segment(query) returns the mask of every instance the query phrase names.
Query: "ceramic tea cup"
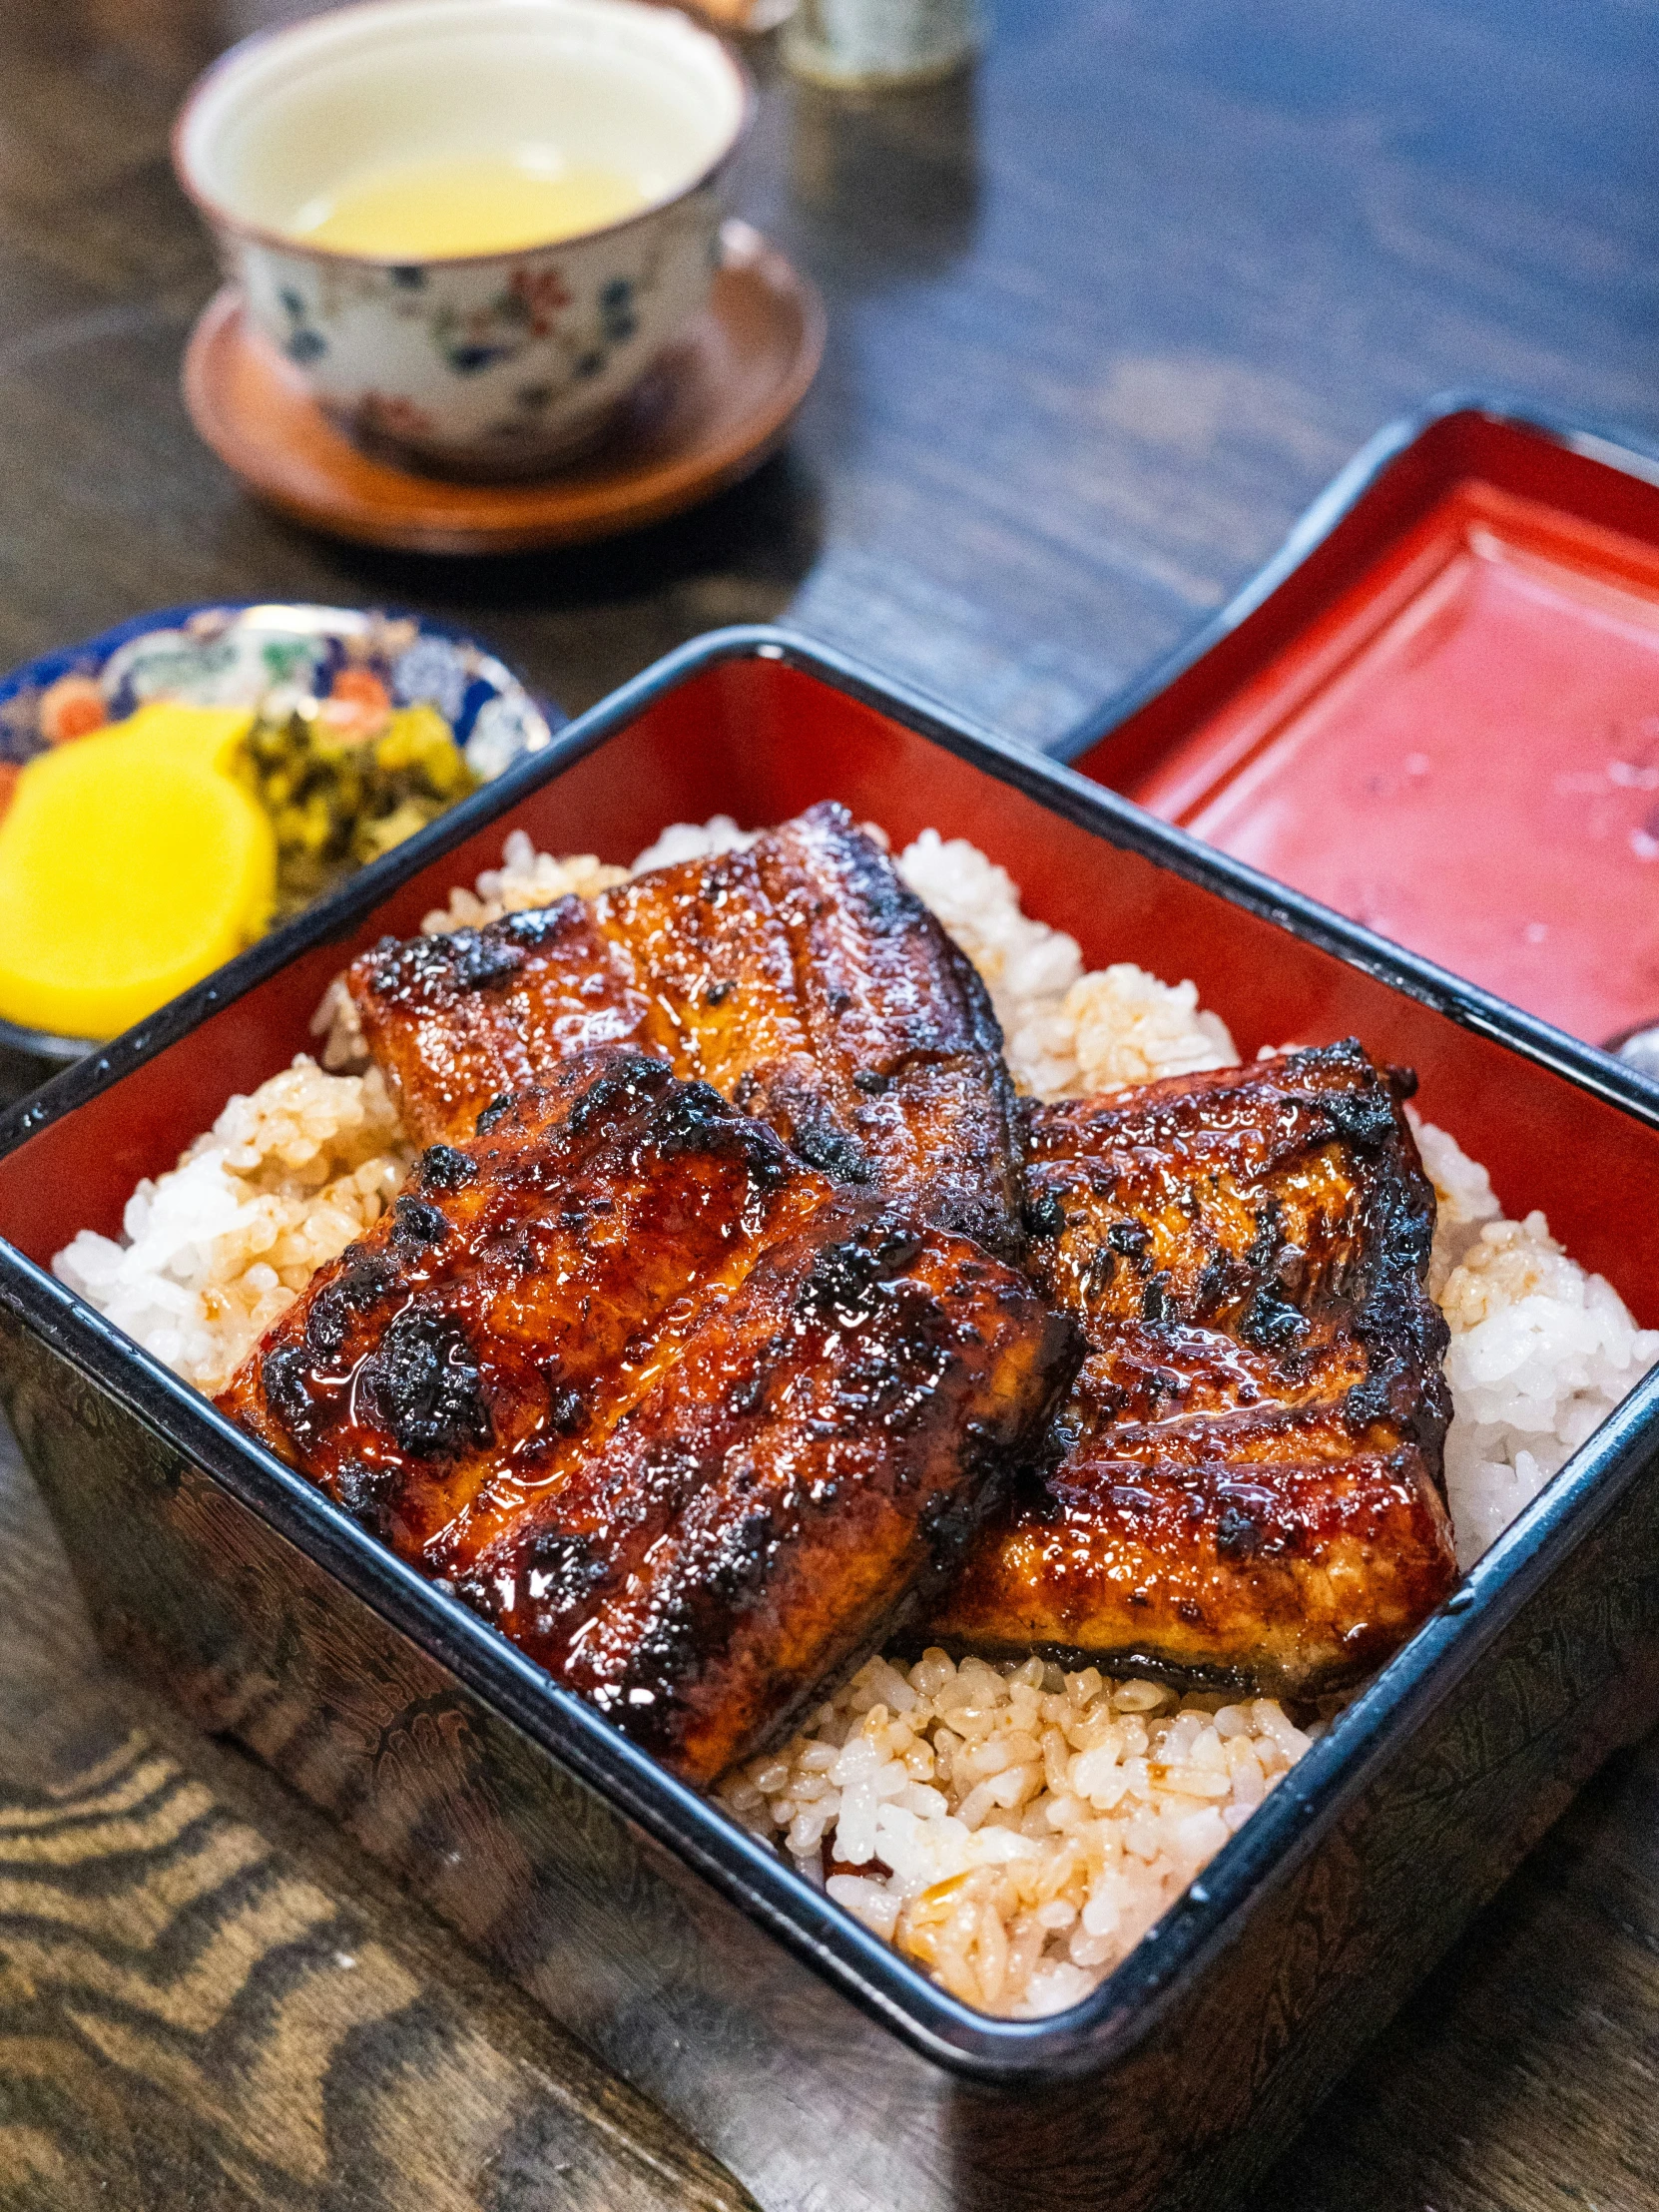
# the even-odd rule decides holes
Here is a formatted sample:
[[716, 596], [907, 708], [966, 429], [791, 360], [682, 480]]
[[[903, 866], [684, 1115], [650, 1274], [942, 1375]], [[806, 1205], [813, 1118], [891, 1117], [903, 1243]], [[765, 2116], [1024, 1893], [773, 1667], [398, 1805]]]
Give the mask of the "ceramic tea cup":
[[[602, 438], [631, 392], [705, 305], [718, 253], [719, 181], [748, 124], [753, 98], [747, 74], [719, 40], [675, 11], [630, 0], [367, 0], [243, 41], [198, 80], [175, 126], [174, 167], [210, 226], [257, 329], [286, 356], [319, 402], [357, 437], [417, 466], [479, 478], [546, 473]], [[457, 214], [477, 200], [480, 237], [495, 223], [521, 235], [492, 251], [455, 251]], [[624, 211], [567, 235], [571, 212], [605, 204]]]

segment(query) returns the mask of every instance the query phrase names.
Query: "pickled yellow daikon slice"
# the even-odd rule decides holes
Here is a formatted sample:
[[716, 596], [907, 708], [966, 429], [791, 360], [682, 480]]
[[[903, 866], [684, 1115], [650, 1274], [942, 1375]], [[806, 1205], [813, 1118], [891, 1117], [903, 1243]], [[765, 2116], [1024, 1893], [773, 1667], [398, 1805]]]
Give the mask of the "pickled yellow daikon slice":
[[73, 1037], [108, 1038], [134, 1023], [244, 948], [267, 925], [275, 892], [276, 843], [269, 817], [231, 772], [232, 759], [253, 718], [247, 710], [153, 703], [120, 724], [74, 739], [25, 764], [0, 825], [0, 1016], [25, 1026]]

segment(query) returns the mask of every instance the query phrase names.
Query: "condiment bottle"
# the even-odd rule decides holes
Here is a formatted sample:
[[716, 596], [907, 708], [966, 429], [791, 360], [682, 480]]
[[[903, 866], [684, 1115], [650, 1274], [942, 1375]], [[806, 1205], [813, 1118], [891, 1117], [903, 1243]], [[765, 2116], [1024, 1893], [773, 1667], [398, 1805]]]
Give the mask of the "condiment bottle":
[[899, 87], [945, 76], [969, 62], [985, 41], [985, 20], [980, 0], [801, 0], [782, 33], [784, 58], [794, 73], [820, 84], [848, 89]]

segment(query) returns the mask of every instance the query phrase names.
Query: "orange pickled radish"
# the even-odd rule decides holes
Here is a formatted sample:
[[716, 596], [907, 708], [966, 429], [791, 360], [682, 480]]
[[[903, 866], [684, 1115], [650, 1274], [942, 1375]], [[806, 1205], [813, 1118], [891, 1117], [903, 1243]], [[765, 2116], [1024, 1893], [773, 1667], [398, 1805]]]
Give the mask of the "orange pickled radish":
[[154, 703], [124, 722], [79, 738], [25, 764], [0, 825], [0, 1018], [74, 1038], [104, 1039], [130, 1026], [244, 948], [266, 926], [275, 896], [276, 844], [270, 818], [230, 772], [233, 756], [252, 719], [249, 711]]

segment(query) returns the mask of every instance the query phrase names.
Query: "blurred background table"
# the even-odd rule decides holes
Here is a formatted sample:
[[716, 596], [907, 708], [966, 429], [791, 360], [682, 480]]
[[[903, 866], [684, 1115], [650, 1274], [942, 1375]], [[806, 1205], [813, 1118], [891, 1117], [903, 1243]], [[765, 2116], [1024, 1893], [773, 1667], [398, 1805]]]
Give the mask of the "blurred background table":
[[[564, 555], [469, 564], [371, 556], [310, 538], [263, 514], [193, 437], [177, 394], [179, 352], [216, 273], [166, 164], [167, 124], [190, 77], [233, 37], [301, 9], [274, 0], [5, 0], [0, 41], [0, 666], [156, 605], [224, 596], [402, 602], [473, 624], [573, 711], [685, 638], [722, 622], [784, 618], [1034, 744], [1050, 744], [1234, 589], [1364, 436], [1447, 384], [1509, 387], [1564, 409], [1659, 432], [1659, 9], [1652, 0], [998, 0], [995, 42], [977, 79], [881, 100], [845, 101], [790, 84], [761, 45], [762, 108], [734, 199], [823, 285], [832, 317], [827, 368], [787, 450], [747, 485], [672, 526]], [[183, 1734], [104, 1669], [28, 1478], [0, 1451], [0, 2208], [182, 2211], [739, 2207], [743, 2193], [259, 1772]], [[1537, 2212], [1568, 2204], [1618, 2212], [1659, 2203], [1651, 2114], [1659, 2055], [1659, 1746], [1609, 1768], [1493, 1907], [1264, 2188], [1257, 2212]]]

